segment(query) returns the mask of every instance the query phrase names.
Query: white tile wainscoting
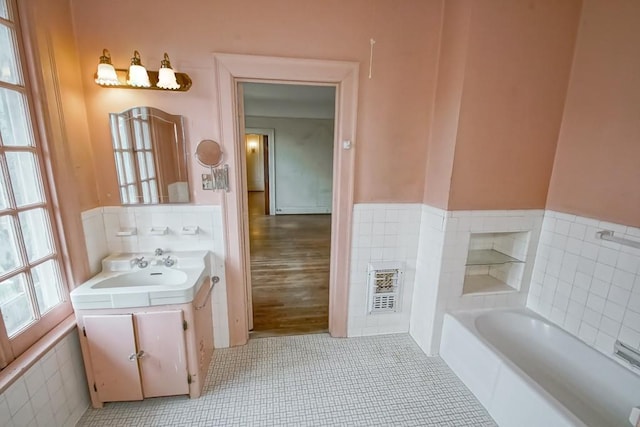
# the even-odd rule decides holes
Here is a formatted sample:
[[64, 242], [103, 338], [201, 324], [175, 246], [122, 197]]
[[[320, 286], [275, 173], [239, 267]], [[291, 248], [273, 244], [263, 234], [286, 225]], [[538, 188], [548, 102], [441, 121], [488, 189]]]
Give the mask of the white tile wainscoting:
[[640, 351], [640, 249], [596, 238], [596, 232], [603, 230], [613, 230], [616, 236], [640, 242], [640, 229], [584, 217], [547, 210], [545, 213], [527, 306], [613, 359], [613, 343], [618, 339]]
[[89, 405], [89, 396], [77, 331], [74, 327], [67, 335], [45, 354], [5, 391], [0, 397], [0, 426], [10, 427], [29, 426], [75, 426]]
[[[423, 204], [417, 258], [416, 278], [410, 318], [410, 334], [425, 352], [430, 355], [438, 355], [443, 318], [446, 311], [464, 309], [525, 306], [543, 215], [543, 210], [458, 211], [446, 211]], [[488, 292], [462, 295], [471, 233], [521, 233], [526, 231], [529, 236], [524, 258], [524, 265], [520, 288], [509, 292]]]
[[[152, 206], [118, 207], [102, 207], [83, 212], [82, 218], [89, 261], [93, 275], [101, 271], [101, 260], [109, 254], [123, 252], [152, 252], [159, 247], [165, 250], [175, 251], [186, 250], [209, 250], [212, 254], [212, 273], [221, 279], [212, 292], [214, 333], [214, 344], [216, 348], [229, 347], [229, 336], [225, 270], [224, 266], [225, 254], [224, 232], [221, 207], [200, 205], [156, 205]], [[151, 233], [152, 228], [156, 229], [168, 227], [165, 235], [156, 235]], [[135, 234], [130, 236], [118, 236], [119, 231], [135, 229]], [[198, 226], [198, 234], [186, 234], [182, 231], [185, 227], [191, 230]]]
[[[465, 211], [447, 211], [421, 204], [356, 204], [354, 210], [349, 305], [348, 335], [355, 336], [405, 332], [409, 331], [414, 339], [427, 354], [434, 355], [438, 353], [440, 332], [444, 314], [446, 310], [515, 306], [525, 306], [543, 215], [543, 210]], [[492, 233], [497, 232], [527, 232], [529, 237], [524, 253], [524, 268], [521, 287], [511, 292], [462, 295], [466, 261], [471, 233]], [[397, 312], [385, 314], [367, 314], [368, 292], [368, 266], [379, 262], [390, 263], [401, 263], [405, 266], [401, 305]]]
[[[420, 222], [421, 204], [355, 204], [354, 209], [353, 222], [349, 298], [348, 337], [408, 332], [411, 308]], [[398, 263], [404, 267], [401, 300], [397, 312], [368, 314], [368, 270], [369, 264], [381, 263]]]

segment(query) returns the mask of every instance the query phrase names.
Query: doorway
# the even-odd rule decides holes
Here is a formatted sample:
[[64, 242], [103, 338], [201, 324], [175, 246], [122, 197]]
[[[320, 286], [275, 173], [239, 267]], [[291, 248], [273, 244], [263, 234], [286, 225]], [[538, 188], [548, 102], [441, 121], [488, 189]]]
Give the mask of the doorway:
[[251, 337], [257, 337], [328, 332], [331, 225], [335, 103], [335, 86], [323, 86], [241, 82], [244, 108], [247, 192], [249, 235], [249, 263], [251, 278], [251, 318], [253, 327]]
[[354, 193], [354, 141], [356, 134], [359, 66], [355, 62], [271, 57], [265, 56], [215, 53], [214, 57], [215, 65], [215, 90], [218, 99], [214, 106], [218, 132], [215, 136], [221, 140], [230, 166], [230, 190], [223, 195], [223, 213], [225, 225], [225, 280], [222, 291], [226, 296], [229, 329], [229, 342], [231, 346], [242, 345], [247, 342], [250, 320], [250, 292], [249, 249], [247, 203], [244, 163], [246, 152], [244, 148], [244, 116], [241, 93], [238, 83], [252, 81], [305, 84], [332, 85], [336, 87], [336, 107], [335, 134], [334, 159], [331, 228], [331, 249], [329, 293], [329, 333], [335, 337], [347, 337], [347, 324], [352, 221]]

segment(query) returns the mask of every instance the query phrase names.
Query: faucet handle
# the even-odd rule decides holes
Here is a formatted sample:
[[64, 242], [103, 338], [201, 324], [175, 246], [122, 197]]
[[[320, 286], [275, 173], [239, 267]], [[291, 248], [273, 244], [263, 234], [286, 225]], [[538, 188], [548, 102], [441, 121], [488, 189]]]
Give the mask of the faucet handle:
[[133, 258], [132, 263], [132, 265], [137, 266], [141, 268], [145, 268], [147, 267], [149, 263], [144, 258], [144, 256], [140, 257]]
[[164, 254], [164, 250], [161, 248], [156, 248], [155, 251], [155, 256], [160, 256]]
[[162, 259], [162, 263], [167, 267], [172, 267], [176, 262], [174, 259], [173, 260], [169, 254], [167, 257]]

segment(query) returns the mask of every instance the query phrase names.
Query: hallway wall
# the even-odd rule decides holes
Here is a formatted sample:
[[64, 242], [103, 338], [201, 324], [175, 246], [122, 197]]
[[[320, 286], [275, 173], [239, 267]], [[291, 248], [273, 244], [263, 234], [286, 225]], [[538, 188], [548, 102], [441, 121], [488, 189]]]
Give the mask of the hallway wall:
[[270, 142], [275, 174], [271, 179], [275, 180], [275, 194], [269, 195], [275, 198], [275, 214], [312, 214], [331, 213], [332, 202], [333, 178], [334, 120], [321, 119], [258, 117], [246, 117], [245, 126], [251, 128], [271, 128], [275, 130], [275, 140]]

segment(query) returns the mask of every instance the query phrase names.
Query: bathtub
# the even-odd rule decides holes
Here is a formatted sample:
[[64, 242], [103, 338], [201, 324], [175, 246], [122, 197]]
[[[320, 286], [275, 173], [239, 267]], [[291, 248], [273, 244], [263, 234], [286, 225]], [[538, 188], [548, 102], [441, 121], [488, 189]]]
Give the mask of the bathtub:
[[611, 426], [630, 427], [628, 418], [632, 408], [640, 405], [640, 376], [622, 366], [526, 308], [459, 312], [445, 315], [440, 351], [440, 355], [483, 405], [500, 426], [582, 426], [605, 427]]

